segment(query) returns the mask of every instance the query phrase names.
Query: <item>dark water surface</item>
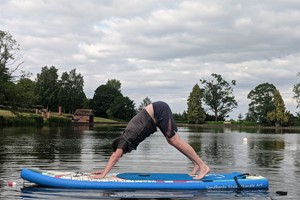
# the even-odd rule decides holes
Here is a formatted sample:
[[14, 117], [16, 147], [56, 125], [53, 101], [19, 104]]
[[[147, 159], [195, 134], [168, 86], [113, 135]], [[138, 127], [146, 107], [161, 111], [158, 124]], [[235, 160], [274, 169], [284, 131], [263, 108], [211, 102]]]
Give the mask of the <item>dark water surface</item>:
[[[299, 183], [300, 179], [300, 131], [293, 133], [284, 131], [266, 130], [238, 130], [227, 128], [219, 128], [179, 127], [179, 133], [182, 139], [188, 142], [211, 168], [212, 173], [222, 173], [236, 171], [262, 175], [270, 180], [270, 191], [244, 191], [240, 192], [230, 191], [118, 191], [59, 189], [36, 187], [29, 187], [27, 183], [23, 186], [23, 181], [20, 177], [20, 169], [25, 168], [38, 168], [46, 170], [91, 172], [104, 167], [112, 151], [110, 145], [113, 139], [121, 133], [124, 127], [118, 126], [106, 126], [102, 125], [91, 128], [86, 127], [38, 128], [29, 127], [11, 128], [0, 128], [0, 199], [136, 199], [154, 199], [158, 198], [171, 199], [300, 199]], [[175, 149], [168, 144], [161, 133], [157, 132], [140, 144], [137, 150], [123, 156], [111, 173], [130, 172], [162, 172], [189, 173], [192, 169], [192, 163]], [[277, 195], [275, 191], [288, 191], [286, 196]], [[11, 181], [18, 183], [14, 188], [6, 185]]]

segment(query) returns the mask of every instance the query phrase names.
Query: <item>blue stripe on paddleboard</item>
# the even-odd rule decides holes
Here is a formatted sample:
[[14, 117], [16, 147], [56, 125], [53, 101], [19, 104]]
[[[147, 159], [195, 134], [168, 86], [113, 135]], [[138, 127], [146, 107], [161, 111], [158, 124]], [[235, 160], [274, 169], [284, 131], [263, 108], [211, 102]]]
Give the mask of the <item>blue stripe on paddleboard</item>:
[[[193, 177], [187, 174], [175, 173], [122, 173], [117, 175], [118, 178], [129, 180], [162, 180], [167, 181], [176, 180], [189, 181], [193, 180]], [[232, 179], [236, 176], [238, 176], [242, 174], [238, 172], [232, 172], [234, 173], [226, 174], [208, 174], [202, 179], [200, 180], [204, 181], [223, 180]]]
[[162, 173], [122, 173], [117, 175], [118, 178], [129, 180], [162, 180], [166, 181], [175, 180], [182, 180], [186, 181], [194, 179], [193, 178], [187, 174], [180, 174]]

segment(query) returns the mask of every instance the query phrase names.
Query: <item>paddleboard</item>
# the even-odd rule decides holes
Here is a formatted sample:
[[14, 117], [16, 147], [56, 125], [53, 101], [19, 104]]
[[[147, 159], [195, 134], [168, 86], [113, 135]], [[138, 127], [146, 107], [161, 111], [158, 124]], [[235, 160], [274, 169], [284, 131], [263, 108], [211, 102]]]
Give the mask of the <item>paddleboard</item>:
[[267, 190], [269, 186], [268, 180], [262, 176], [256, 175], [251, 175], [239, 172], [225, 173], [220, 173], [216, 174], [212, 173], [208, 174], [201, 180], [194, 180], [193, 177], [187, 174], [169, 173], [129, 173], [109, 174], [103, 179], [92, 178], [92, 173], [72, 172], [63, 172], [32, 169], [25, 168], [21, 170], [21, 177], [25, 180], [38, 185], [46, 187], [63, 188], [90, 189], [101, 189], [124, 190], [232, 190], [236, 189], [243, 190], [243, 189], [250, 190]]

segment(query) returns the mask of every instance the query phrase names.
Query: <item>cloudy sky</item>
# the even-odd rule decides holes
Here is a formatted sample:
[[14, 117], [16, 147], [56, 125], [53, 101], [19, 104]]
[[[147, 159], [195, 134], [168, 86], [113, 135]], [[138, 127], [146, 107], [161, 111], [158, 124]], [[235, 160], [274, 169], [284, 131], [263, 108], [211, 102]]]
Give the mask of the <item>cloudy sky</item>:
[[299, 83], [300, 79], [297, 75], [300, 70], [300, 0], [197, 0], [193, 1], [169, 0], [63, 0], [0, 0], [0, 30], [9, 32], [19, 42], [23, 58], [23, 69], [33, 73], [33, 79], [43, 66], [54, 66], [59, 70], [59, 74], [74, 69], [84, 77], [85, 84], [84, 89], [87, 97], [92, 98], [95, 90], [100, 84], [105, 84], [108, 79], [118, 79], [122, 84], [121, 90], [124, 96], [128, 96], [138, 106], [145, 97], [149, 97], [152, 101], [163, 100], [169, 103], [173, 111], [182, 113], [187, 107], [187, 99], [194, 85], [201, 79], [211, 79], [211, 73], [221, 74], [226, 81], [236, 80], [237, 84], [234, 88], [234, 93], [239, 106], [230, 116], [235, 119], [240, 112], [244, 116], [247, 111], [249, 102], [247, 98], [248, 93], [258, 85], [267, 82], [274, 84], [280, 92], [285, 102], [287, 109], [294, 113], [299, 111], [293, 98], [293, 85]]

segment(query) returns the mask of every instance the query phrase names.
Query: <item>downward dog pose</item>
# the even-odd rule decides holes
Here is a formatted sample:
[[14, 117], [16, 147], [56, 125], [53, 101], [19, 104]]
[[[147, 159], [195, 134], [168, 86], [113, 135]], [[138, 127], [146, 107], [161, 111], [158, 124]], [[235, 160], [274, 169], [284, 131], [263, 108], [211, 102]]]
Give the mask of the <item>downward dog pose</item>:
[[170, 145], [174, 146], [174, 147], [192, 161], [194, 165], [194, 168], [190, 175], [195, 175], [194, 179], [202, 179], [208, 172], [209, 174], [210, 169], [202, 160], [196, 153], [192, 147], [187, 143], [181, 139], [177, 133], [177, 127], [173, 118], [171, 110], [167, 103], [160, 101], [148, 105], [146, 107], [130, 120], [122, 135], [112, 142], [112, 146], [114, 151], [104, 169], [99, 171], [95, 172], [92, 178], [104, 178], [118, 161], [123, 154], [129, 153], [133, 150], [136, 150], [137, 146], [145, 139], [155, 132], [156, 132], [158, 127], [164, 135]]

